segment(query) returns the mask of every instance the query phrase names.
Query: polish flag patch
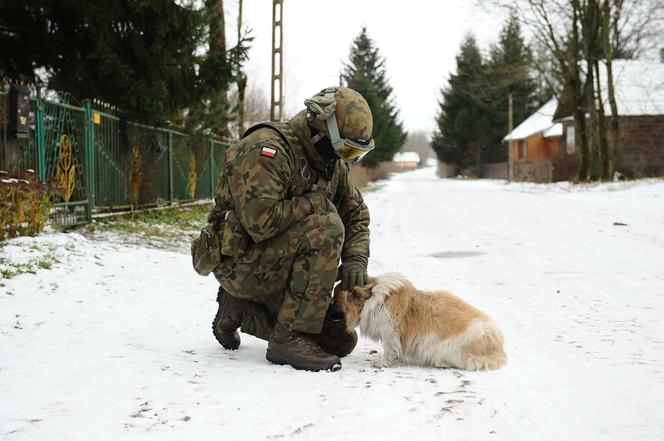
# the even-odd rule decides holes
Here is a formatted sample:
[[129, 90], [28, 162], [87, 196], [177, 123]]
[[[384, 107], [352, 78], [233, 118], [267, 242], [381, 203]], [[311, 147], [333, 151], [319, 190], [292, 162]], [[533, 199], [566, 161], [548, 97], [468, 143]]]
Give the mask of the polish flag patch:
[[277, 150], [273, 148], [269, 147], [262, 147], [260, 153], [261, 156], [270, 157], [268, 158], [273, 158], [276, 156], [277, 152]]

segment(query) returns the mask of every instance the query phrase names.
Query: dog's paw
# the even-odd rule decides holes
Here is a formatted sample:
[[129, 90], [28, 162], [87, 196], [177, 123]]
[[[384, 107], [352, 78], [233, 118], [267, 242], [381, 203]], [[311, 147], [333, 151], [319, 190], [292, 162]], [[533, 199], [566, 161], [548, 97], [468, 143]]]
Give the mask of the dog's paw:
[[372, 365], [373, 368], [381, 369], [385, 367], [387, 367], [381, 358], [377, 360], [374, 360], [371, 365]]

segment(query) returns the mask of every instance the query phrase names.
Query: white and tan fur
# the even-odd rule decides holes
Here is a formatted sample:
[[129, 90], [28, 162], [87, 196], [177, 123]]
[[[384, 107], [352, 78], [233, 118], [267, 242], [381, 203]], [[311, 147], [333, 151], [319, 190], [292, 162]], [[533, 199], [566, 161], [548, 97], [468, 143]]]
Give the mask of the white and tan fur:
[[419, 365], [444, 368], [449, 367], [470, 370], [494, 370], [506, 363], [506, 357], [503, 347], [503, 337], [496, 325], [487, 315], [455, 296], [445, 291], [430, 292], [417, 290], [408, 280], [398, 273], [387, 273], [375, 278], [370, 279], [370, 283], [362, 287], [356, 287], [350, 292], [336, 288], [334, 299], [334, 309], [345, 314], [348, 328], [352, 329], [359, 325], [361, 333], [376, 341], [382, 342], [384, 352], [381, 359], [373, 364], [377, 367], [393, 366], [398, 360]]

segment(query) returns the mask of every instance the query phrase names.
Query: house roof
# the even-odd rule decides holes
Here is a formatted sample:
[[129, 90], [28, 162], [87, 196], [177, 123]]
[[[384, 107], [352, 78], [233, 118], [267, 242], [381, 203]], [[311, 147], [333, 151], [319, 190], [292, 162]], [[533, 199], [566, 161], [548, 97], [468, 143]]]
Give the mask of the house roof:
[[417, 152], [409, 151], [406, 151], [402, 152], [398, 152], [394, 155], [393, 160], [395, 162], [414, 162], [419, 163], [421, 159], [420, 158], [419, 154]]
[[[614, 84], [617, 106], [619, 115], [624, 116], [651, 115], [664, 115], [664, 63], [638, 60], [615, 60], [612, 64], [613, 68]], [[602, 84], [602, 97], [604, 102], [605, 114], [610, 115], [611, 111], [608, 101], [607, 73], [605, 63], [600, 63], [600, 80]]]
[[[614, 84], [617, 106], [619, 115], [624, 116], [655, 115], [664, 115], [664, 63], [638, 60], [613, 60], [613, 68]], [[544, 137], [557, 137], [563, 135], [563, 125], [559, 122], [568, 118], [559, 118], [555, 124], [552, 120], [558, 104], [557, 99], [553, 98], [534, 113], [509, 134], [503, 138], [503, 142], [514, 140], [521, 140], [541, 132]], [[600, 79], [602, 86], [602, 96], [606, 115], [611, 115], [611, 110], [608, 100], [608, 86], [606, 64], [600, 63]]]
[[545, 104], [519, 125], [513, 131], [503, 138], [503, 142], [515, 140], [522, 140], [540, 132], [544, 132], [544, 136], [550, 137], [555, 136], [562, 136], [562, 124], [553, 122], [553, 116], [557, 107], [558, 103], [557, 99], [553, 98]]
[[561, 137], [563, 134], [563, 124], [559, 122], [558, 122], [553, 124], [553, 125], [543, 132], [543, 136], [546, 138]]

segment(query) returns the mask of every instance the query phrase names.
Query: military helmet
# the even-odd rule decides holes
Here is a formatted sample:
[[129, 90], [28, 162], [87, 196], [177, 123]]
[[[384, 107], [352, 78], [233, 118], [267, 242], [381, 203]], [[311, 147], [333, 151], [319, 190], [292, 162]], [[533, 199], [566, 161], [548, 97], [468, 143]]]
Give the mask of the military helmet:
[[340, 158], [350, 162], [357, 161], [374, 148], [374, 141], [372, 137], [373, 123], [371, 111], [365, 99], [357, 91], [344, 87], [331, 87], [324, 90], [304, 102], [307, 109], [307, 119], [311, 125], [319, 130], [330, 139], [335, 152]]

